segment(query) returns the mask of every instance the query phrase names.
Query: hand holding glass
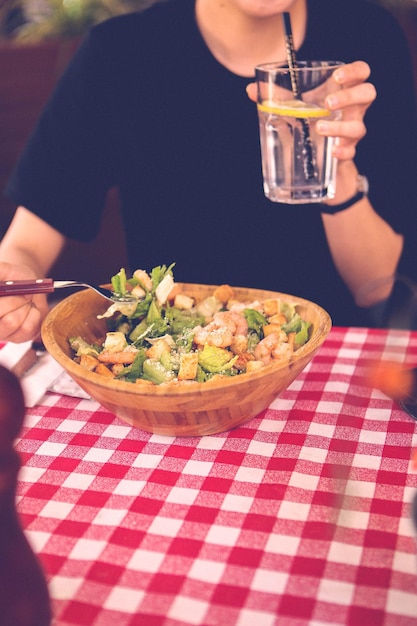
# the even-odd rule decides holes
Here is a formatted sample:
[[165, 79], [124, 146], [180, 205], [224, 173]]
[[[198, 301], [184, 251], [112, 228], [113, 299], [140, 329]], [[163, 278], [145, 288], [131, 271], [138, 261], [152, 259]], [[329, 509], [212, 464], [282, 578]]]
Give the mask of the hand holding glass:
[[[333, 73], [342, 63], [330, 61], [308, 61], [297, 63], [297, 67], [293, 69], [277, 63], [268, 63], [256, 67], [257, 95], [264, 190], [266, 197], [273, 201], [292, 204], [317, 203], [335, 196], [336, 173], [337, 161], [332, 155], [333, 145], [337, 138], [320, 136], [316, 132], [316, 125], [319, 120], [332, 120], [341, 118], [340, 112], [328, 110], [325, 105], [325, 97], [341, 88], [332, 77]], [[299, 98], [294, 97], [294, 80], [298, 88]]]

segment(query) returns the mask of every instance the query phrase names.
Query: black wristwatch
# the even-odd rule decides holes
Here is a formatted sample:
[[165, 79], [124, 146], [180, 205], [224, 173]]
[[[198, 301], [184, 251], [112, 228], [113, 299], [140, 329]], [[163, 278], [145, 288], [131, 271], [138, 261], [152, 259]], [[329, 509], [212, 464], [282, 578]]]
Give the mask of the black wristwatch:
[[359, 175], [357, 177], [357, 188], [355, 194], [350, 198], [344, 202], [336, 205], [320, 204], [320, 211], [324, 213], [330, 214], [334, 214], [343, 211], [347, 209], [360, 200], [368, 194], [369, 186], [368, 180], [365, 176]]

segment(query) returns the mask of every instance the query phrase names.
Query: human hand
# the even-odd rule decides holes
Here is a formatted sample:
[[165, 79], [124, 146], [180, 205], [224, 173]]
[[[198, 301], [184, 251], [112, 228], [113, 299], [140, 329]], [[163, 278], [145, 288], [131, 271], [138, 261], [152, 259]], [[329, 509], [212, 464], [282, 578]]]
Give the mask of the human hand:
[[[11, 341], [15, 343], [19, 343], [35, 339], [39, 336], [41, 324], [48, 311], [47, 299], [45, 295], [24, 296], [14, 296], [0, 297], [0, 341]], [[39, 278], [28, 268], [19, 266], [5, 262], [0, 262], [0, 281], [12, 279], [28, 279]]]
[[356, 146], [366, 133], [364, 118], [367, 110], [376, 99], [376, 90], [373, 84], [367, 81], [370, 75], [370, 68], [368, 64], [362, 61], [358, 61], [342, 66], [334, 71], [333, 78], [342, 89], [326, 97], [326, 105], [329, 110], [339, 110], [342, 114], [340, 121], [332, 121], [320, 120], [316, 126], [316, 132], [324, 136], [339, 137], [333, 151], [335, 157], [341, 160], [352, 160], [356, 152]]
[[[367, 82], [370, 75], [370, 66], [361, 60], [341, 66], [334, 71], [332, 79], [342, 88], [326, 97], [325, 104], [329, 110], [340, 111], [342, 115], [341, 119], [337, 121], [318, 120], [315, 131], [322, 136], [337, 137], [338, 139], [333, 149], [334, 156], [340, 160], [352, 160], [356, 152], [356, 146], [366, 133], [364, 118], [366, 112], [376, 98], [376, 90], [373, 84]], [[250, 99], [256, 102], [256, 83], [250, 83], [246, 90]]]

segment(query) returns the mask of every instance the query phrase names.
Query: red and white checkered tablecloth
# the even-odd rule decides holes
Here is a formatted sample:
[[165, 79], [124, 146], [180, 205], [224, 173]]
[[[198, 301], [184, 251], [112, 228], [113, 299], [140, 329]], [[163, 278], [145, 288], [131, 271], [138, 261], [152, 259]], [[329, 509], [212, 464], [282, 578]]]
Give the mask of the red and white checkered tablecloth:
[[47, 576], [57, 626], [315, 626], [323, 625], [382, 626], [417, 626], [417, 563], [415, 533], [410, 518], [410, 503], [417, 486], [417, 477], [411, 459], [417, 440], [417, 424], [384, 395], [365, 386], [362, 377], [365, 359], [394, 355], [409, 364], [417, 364], [417, 333], [374, 330], [334, 328], [312, 363], [271, 407], [243, 427], [224, 434], [197, 438], [168, 438], [131, 428], [92, 401], [47, 393], [40, 406], [28, 409], [26, 421], [17, 444], [24, 463], [19, 476], [18, 509], [24, 527]]

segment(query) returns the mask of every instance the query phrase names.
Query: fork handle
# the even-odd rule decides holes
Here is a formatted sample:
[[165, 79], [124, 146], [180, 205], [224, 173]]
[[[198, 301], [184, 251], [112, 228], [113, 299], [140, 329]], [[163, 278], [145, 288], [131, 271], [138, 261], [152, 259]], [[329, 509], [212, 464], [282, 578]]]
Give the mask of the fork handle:
[[0, 281], [0, 296], [25, 295], [47, 293], [51, 293], [55, 290], [53, 279], [49, 278], [42, 278], [44, 279], [22, 280], [14, 280]]

